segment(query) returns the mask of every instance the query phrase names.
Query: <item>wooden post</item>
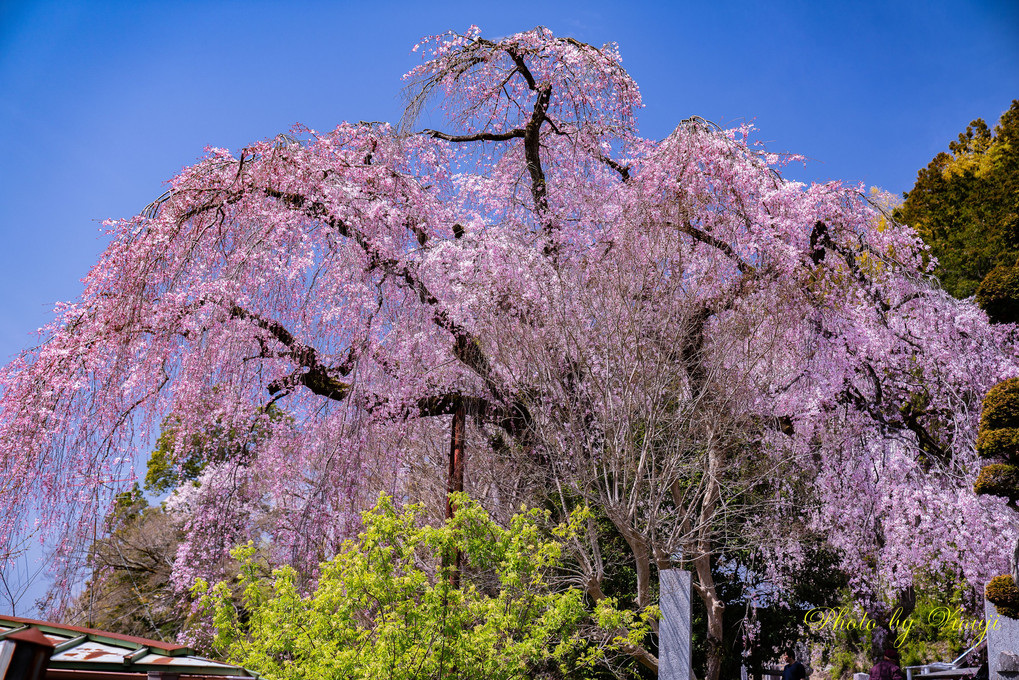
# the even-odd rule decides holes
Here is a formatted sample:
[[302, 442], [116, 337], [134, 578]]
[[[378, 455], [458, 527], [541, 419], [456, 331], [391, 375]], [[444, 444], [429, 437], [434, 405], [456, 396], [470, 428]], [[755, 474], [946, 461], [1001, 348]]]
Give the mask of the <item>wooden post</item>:
[[48, 663], [55, 646], [38, 628], [33, 627], [7, 635], [0, 645], [0, 680], [40, 680], [45, 676]]
[[[454, 413], [451, 425], [450, 449], [448, 464], [447, 489], [447, 519], [452, 519], [456, 510], [451, 494], [464, 491], [464, 437], [466, 421], [466, 407], [461, 403]], [[459, 577], [462, 558], [461, 551], [457, 549], [454, 560], [453, 570], [450, 576], [451, 584], [455, 587], [459, 587]]]

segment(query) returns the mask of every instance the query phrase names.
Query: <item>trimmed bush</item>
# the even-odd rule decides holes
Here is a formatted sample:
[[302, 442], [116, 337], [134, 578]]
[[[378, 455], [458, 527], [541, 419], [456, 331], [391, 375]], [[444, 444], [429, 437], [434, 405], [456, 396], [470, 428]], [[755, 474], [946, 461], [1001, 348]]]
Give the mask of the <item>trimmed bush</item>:
[[977, 451], [981, 457], [1002, 459], [1012, 463], [1019, 463], [1019, 428], [1010, 428], [1012, 427], [989, 430], [980, 430], [976, 444]]
[[[983, 457], [1019, 464], [1019, 378], [1012, 378], [1001, 382], [991, 388], [984, 399], [979, 432], [976, 445], [978, 453]], [[988, 493], [1005, 496], [1014, 501], [1019, 485], [1019, 478], [1009, 471], [1013, 466], [988, 465], [982, 470], [975, 486], [976, 493]], [[1006, 487], [1010, 488], [1005, 492], [1001, 492]]]
[[1010, 378], [999, 383], [990, 389], [984, 400], [980, 424], [980, 431], [1019, 427], [1019, 378]]
[[988, 315], [992, 322], [999, 323], [1016, 323], [1019, 319], [1019, 266], [1013, 265], [999, 265], [989, 272], [980, 284], [975, 295], [976, 302]]
[[974, 485], [974, 492], [979, 495], [987, 494], [1005, 497], [1014, 505], [1019, 498], [1019, 467], [1009, 464], [996, 463], [988, 465], [982, 468]]
[[985, 598], [994, 604], [999, 614], [1011, 618], [1019, 618], [1019, 591], [1011, 575], [1001, 575], [990, 580], [985, 587]]

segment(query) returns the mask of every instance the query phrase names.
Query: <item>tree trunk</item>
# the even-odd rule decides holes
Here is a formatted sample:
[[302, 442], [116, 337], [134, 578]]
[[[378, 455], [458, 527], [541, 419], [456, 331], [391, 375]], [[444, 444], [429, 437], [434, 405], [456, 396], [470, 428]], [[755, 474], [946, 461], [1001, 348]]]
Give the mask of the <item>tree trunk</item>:
[[630, 548], [633, 555], [637, 584], [637, 591], [636, 604], [639, 610], [650, 605], [651, 589], [650, 550], [646, 540], [628, 526], [624, 525], [625, 529], [623, 536]]
[[707, 482], [701, 506], [695, 555], [693, 562], [696, 571], [698, 584], [697, 590], [706, 608], [708, 628], [706, 680], [719, 680], [722, 662], [724, 629], [723, 624], [723, 616], [725, 605], [718, 596], [711, 569], [713, 520], [720, 495], [719, 477], [723, 469], [723, 452], [714, 446], [708, 448]]
[[718, 596], [716, 587], [711, 572], [711, 561], [710, 554], [701, 554], [694, 562], [698, 583], [696, 589], [706, 608], [708, 629], [707, 644], [707, 664], [705, 680], [719, 680], [722, 662], [723, 640], [724, 635], [723, 624], [723, 617], [725, 605]]

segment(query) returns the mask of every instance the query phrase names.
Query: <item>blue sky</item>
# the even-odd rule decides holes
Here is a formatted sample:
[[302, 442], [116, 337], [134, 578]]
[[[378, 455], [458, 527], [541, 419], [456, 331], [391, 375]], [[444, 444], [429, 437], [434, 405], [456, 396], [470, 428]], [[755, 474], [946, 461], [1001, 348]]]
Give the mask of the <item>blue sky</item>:
[[541, 24], [589, 43], [619, 42], [626, 66], [640, 85], [647, 107], [640, 118], [643, 133], [663, 137], [683, 118], [695, 113], [725, 125], [753, 120], [772, 150], [798, 152], [813, 159], [808, 168], [791, 169], [796, 179], [860, 181], [898, 193], [911, 187], [917, 171], [976, 116], [994, 121], [1019, 93], [1019, 4], [1004, 2], [726, 2], [569, 3], [397, 2], [98, 2], [0, 2], [0, 290], [0, 358], [6, 359], [32, 341], [28, 334], [48, 320], [53, 302], [76, 297], [82, 277], [101, 252], [100, 220], [132, 215], [162, 192], [162, 183], [199, 157], [207, 144], [232, 148], [288, 130], [295, 122], [326, 130], [343, 120], [397, 120], [401, 110], [401, 75], [418, 62], [410, 49], [422, 35], [478, 24], [487, 36], [499, 36]]
[[993, 123], [1019, 94], [1019, 2], [727, 2], [511, 2], [193, 2], [100, 1], [0, 2], [0, 317], [0, 359], [5, 360], [32, 342], [30, 333], [48, 320], [54, 301], [75, 299], [82, 278], [102, 250], [101, 220], [133, 215], [163, 191], [162, 183], [199, 157], [206, 144], [234, 148], [287, 130], [296, 122], [326, 130], [345, 120], [398, 120], [401, 110], [401, 75], [418, 62], [410, 50], [421, 36], [478, 24], [489, 38], [541, 25], [590, 43], [619, 42], [626, 68], [640, 85], [646, 106], [639, 121], [646, 137], [663, 137], [683, 118], [696, 114], [724, 125], [753, 121], [771, 150], [804, 153], [812, 163], [789, 173], [798, 180], [865, 182], [898, 193], [910, 189], [918, 171], [976, 116]]

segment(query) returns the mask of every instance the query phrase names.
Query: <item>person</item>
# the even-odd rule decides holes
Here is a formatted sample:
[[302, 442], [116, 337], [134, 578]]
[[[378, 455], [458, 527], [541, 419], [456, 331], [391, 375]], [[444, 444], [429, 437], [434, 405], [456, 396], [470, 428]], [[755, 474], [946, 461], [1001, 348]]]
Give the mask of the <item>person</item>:
[[807, 676], [804, 665], [795, 659], [795, 655], [792, 649], [787, 649], [783, 658], [786, 665], [783, 670], [782, 680], [805, 680]]
[[898, 652], [893, 648], [884, 649], [883, 659], [873, 666], [870, 672], [869, 680], [906, 680], [898, 664]]

